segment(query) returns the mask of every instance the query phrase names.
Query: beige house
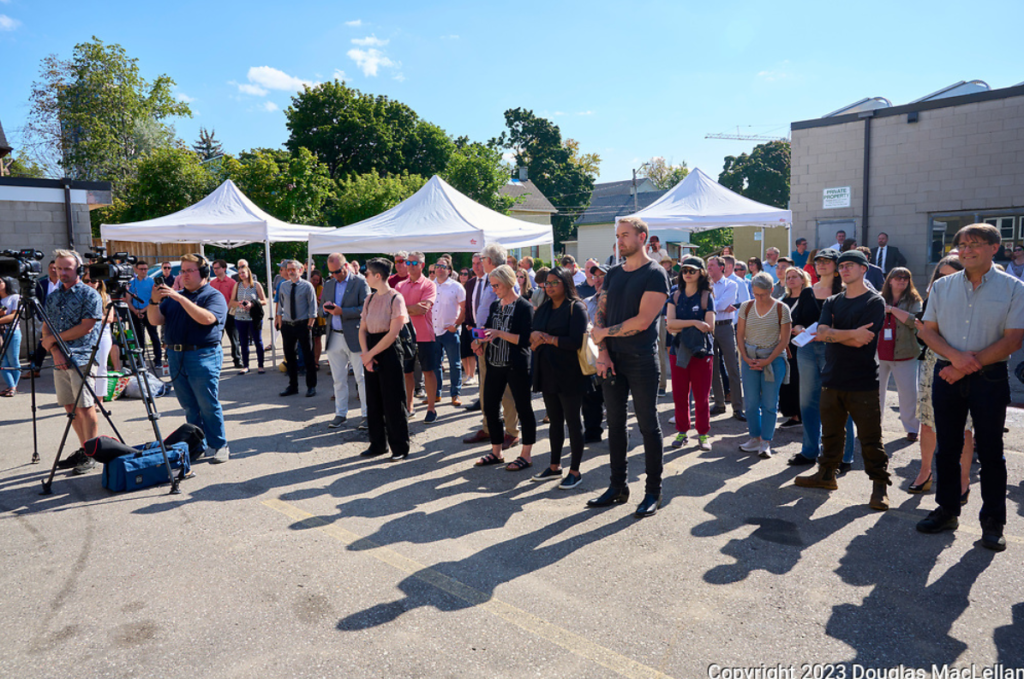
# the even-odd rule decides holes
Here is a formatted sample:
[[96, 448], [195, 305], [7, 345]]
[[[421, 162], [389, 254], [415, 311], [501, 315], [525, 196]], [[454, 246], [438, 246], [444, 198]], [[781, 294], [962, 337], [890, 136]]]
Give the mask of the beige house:
[[831, 245], [839, 228], [863, 245], [876, 248], [878, 234], [884, 231], [905, 256], [918, 284], [926, 280], [936, 262], [951, 249], [953, 235], [963, 226], [975, 222], [990, 222], [1000, 230], [1007, 251], [1024, 239], [1024, 84], [994, 90], [982, 81], [960, 82], [910, 103], [894, 106], [884, 98], [864, 99], [820, 118], [792, 123], [791, 207], [793, 214], [793, 238], [806, 237], [814, 249]]
[[[510, 210], [509, 215], [514, 218], [533, 223], [551, 225], [551, 216], [558, 211], [541, 192], [532, 181], [517, 179], [499, 189], [499, 194], [524, 198]], [[553, 245], [546, 244], [527, 248], [515, 248], [509, 252], [518, 258], [528, 255], [536, 259], [541, 259], [546, 263], [550, 264], [553, 258]]]

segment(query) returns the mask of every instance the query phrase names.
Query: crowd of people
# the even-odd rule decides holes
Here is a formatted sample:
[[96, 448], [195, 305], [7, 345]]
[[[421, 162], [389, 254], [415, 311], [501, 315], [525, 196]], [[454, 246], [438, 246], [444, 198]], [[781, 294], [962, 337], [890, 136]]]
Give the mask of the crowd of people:
[[[938, 507], [916, 526], [926, 534], [954, 529], [970, 495], [970, 467], [976, 454], [980, 462], [982, 545], [998, 551], [1005, 548], [1006, 490], [1003, 429], [1009, 398], [1007, 360], [1024, 338], [1024, 251], [1013, 250], [1020, 272], [994, 264], [1001, 237], [989, 224], [967, 225], [954, 238], [954, 250], [937, 264], [924, 295], [916, 289], [902, 253], [881, 233], [875, 250], [858, 246], [841, 231], [834, 247], [808, 251], [805, 238], [788, 257], [769, 247], [764, 258], [738, 262], [730, 248], [707, 258], [670, 258], [639, 218], [624, 218], [616, 224], [616, 251], [604, 264], [589, 259], [581, 269], [571, 255], [535, 271], [532, 257], [517, 260], [495, 243], [472, 256], [472, 266], [455, 272], [452, 256], [405, 252], [359, 264], [336, 252], [327, 257], [327, 278], [292, 259], [279, 263], [280, 275], [265, 289], [243, 259], [231, 278], [226, 261], [185, 255], [177, 280], [148, 278], [144, 261], [132, 286], [132, 321], [140, 344], [149, 335], [157, 362], [166, 350], [172, 384], [189, 422], [202, 427], [213, 463], [231, 458], [217, 391], [223, 359], [221, 335], [228, 334], [234, 366], [247, 375], [254, 345], [259, 373], [264, 373], [263, 320], [271, 303], [283, 343], [288, 385], [279, 397], [299, 395], [298, 377], [304, 371], [306, 397], [315, 396], [323, 351], [333, 380], [334, 430], [349, 422], [349, 377], [355, 381], [361, 414], [356, 427], [368, 431], [369, 446], [360, 454], [400, 461], [410, 455], [410, 421], [424, 405], [423, 424], [437, 422], [439, 406], [461, 407], [463, 386], [479, 384], [479, 399], [464, 406], [481, 412], [480, 427], [463, 441], [491, 446], [475, 466], [501, 465], [512, 474], [533, 468], [539, 426], [533, 394], [541, 395], [550, 451], [531, 480], [570, 489], [579, 485], [586, 446], [607, 436], [610, 461], [609, 488], [586, 504], [597, 508], [627, 502], [627, 407], [630, 397], [643, 445], [646, 481], [637, 517], [653, 516], [660, 507], [664, 443], [657, 402], [671, 383], [675, 435], [667, 444], [676, 450], [690, 445], [691, 428], [699, 452], [713, 448], [713, 416], [727, 413], [746, 424], [748, 436], [738, 449], [769, 460], [781, 410], [784, 428], [803, 428], [802, 445], [787, 464], [816, 468], [793, 481], [798, 487], [834, 490], [853, 463], [854, 437], [860, 441], [865, 471], [872, 482], [869, 507], [886, 511], [891, 477], [881, 426], [891, 377], [895, 381], [901, 425], [909, 442], [920, 442], [921, 468], [906, 492], [925, 493], [935, 486]], [[103, 370], [113, 343], [99, 335], [105, 300], [102, 282], [84, 281], [77, 252], [57, 251], [44, 303], [51, 323], [44, 326], [41, 348], [55, 357], [58, 404], [77, 411], [75, 431], [83, 445], [97, 430], [94, 402], [67, 367], [71, 360], [89, 373], [89, 350], [101, 341]], [[17, 297], [10, 281], [0, 281], [1, 325], [11, 320]], [[13, 333], [3, 356], [3, 367], [17, 366], [18, 333]], [[6, 396], [16, 389], [17, 370], [5, 370]], [[72, 355], [62, 356], [54, 336], [59, 333]], [[77, 457], [75, 470], [84, 474], [90, 462]], [[566, 433], [569, 441], [568, 469], [562, 462]], [[445, 356], [449, 383], [444, 391]]]

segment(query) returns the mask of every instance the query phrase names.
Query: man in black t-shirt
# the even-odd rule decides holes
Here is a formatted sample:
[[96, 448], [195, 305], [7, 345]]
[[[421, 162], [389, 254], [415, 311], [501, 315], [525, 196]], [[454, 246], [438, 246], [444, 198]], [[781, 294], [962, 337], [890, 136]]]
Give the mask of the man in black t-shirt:
[[827, 342], [825, 367], [822, 373], [822, 388], [820, 406], [822, 429], [822, 451], [817, 472], [795, 478], [795, 485], [833, 490], [837, 489], [836, 474], [843, 457], [846, 419], [852, 417], [861, 443], [866, 472], [874, 483], [869, 505], [874, 510], [888, 510], [887, 488], [889, 484], [888, 461], [882, 442], [880, 402], [878, 396], [878, 368], [875, 359], [878, 335], [884, 323], [885, 303], [882, 297], [866, 287], [864, 277], [868, 269], [867, 257], [856, 249], [842, 253], [838, 260], [838, 272], [845, 286], [844, 291], [827, 299], [823, 306], [815, 341]]
[[648, 256], [645, 247], [649, 232], [646, 223], [631, 216], [618, 222], [616, 232], [619, 249], [625, 261], [609, 270], [605, 277], [591, 336], [600, 348], [597, 365], [598, 375], [604, 378], [603, 390], [607, 415], [611, 473], [611, 485], [603, 495], [586, 503], [590, 507], [603, 507], [625, 502], [629, 495], [627, 480], [627, 401], [632, 392], [635, 412], [644, 443], [647, 479], [645, 497], [636, 510], [637, 518], [651, 516], [660, 508], [663, 444], [657, 410], [657, 396], [660, 374], [657, 346], [657, 320], [668, 297], [669, 283], [665, 270]]

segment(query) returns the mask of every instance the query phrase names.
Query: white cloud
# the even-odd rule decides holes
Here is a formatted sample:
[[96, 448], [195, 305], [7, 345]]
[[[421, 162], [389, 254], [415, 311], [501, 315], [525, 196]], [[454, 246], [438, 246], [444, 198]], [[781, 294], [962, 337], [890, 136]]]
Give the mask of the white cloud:
[[291, 76], [277, 69], [268, 66], [250, 67], [247, 76], [249, 81], [266, 89], [287, 91], [292, 92], [300, 90], [304, 85], [315, 86], [315, 83]]
[[264, 96], [268, 94], [267, 90], [252, 84], [244, 83], [238, 83], [235, 81], [229, 81], [228, 84], [237, 86], [241, 93], [256, 96]]
[[562, 111], [556, 111], [552, 114], [555, 116], [563, 116], [566, 114]]
[[0, 31], [15, 31], [21, 24], [21, 22], [6, 15], [0, 14]]
[[381, 47], [386, 46], [389, 42], [389, 40], [382, 40], [373, 35], [367, 37], [359, 39], [352, 39], [351, 43], [358, 46], [373, 47]]
[[333, 75], [333, 79], [343, 82], [347, 80], [347, 76], [346, 76], [345, 72], [339, 69], [335, 69]]
[[394, 76], [393, 75], [393, 79], [399, 82], [404, 82], [406, 78], [405, 78], [404, 74], [400, 73], [399, 73]]
[[175, 95], [177, 99], [186, 103], [192, 103], [196, 101], [195, 97], [191, 97], [186, 94], [182, 92], [179, 92]]
[[270, 101], [265, 101], [262, 105], [263, 110], [270, 112], [274, 112], [279, 110], [279, 108], [274, 102]]
[[453, 34], [449, 35], [441, 36], [440, 40], [459, 40], [460, 36], [456, 34]]
[[585, 111], [577, 112], [576, 115], [583, 116], [587, 116], [594, 115], [594, 113], [592, 110], [589, 110]]
[[380, 68], [399, 68], [401, 64], [390, 59], [379, 50], [372, 48], [366, 50], [358, 49], [352, 49], [347, 52], [347, 56], [353, 60], [366, 76], [371, 77], [377, 76]]
[[354, 27], [358, 27], [362, 26], [362, 21], [359, 19], [355, 20], [347, 21], [345, 23], [346, 26]]
[[759, 71], [756, 76], [766, 82], [776, 82], [782, 80], [788, 79], [793, 77], [793, 74], [787, 68], [790, 64], [789, 60], [784, 60], [777, 69]]
[[502, 161], [509, 164], [516, 164], [516, 159], [515, 154], [511, 151], [506, 151], [502, 153]]

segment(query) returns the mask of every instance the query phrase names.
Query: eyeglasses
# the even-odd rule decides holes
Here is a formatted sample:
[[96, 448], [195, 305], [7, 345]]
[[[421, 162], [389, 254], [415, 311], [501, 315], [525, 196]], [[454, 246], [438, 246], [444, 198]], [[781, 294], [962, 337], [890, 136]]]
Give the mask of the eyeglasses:
[[435, 264], [435, 269], [447, 269], [451, 268], [446, 265], [441, 264], [437, 264], [436, 266]]
[[169, 266], [162, 266], [161, 268], [164, 270], [171, 270], [171, 266], [167, 265]]
[[977, 250], [990, 245], [989, 243], [982, 242], [976, 241], [958, 242], [958, 249], [963, 250]]
[[422, 263], [417, 260], [406, 260], [406, 261], [407, 266], [418, 266], [422, 264]]
[[197, 273], [199, 272], [198, 268], [194, 269], [189, 269], [181, 268], [179, 273], [186, 274], [190, 274]]
[[558, 285], [562, 284], [562, 281], [556, 278], [552, 280], [547, 280], [542, 284], [546, 287], [554, 287]]

